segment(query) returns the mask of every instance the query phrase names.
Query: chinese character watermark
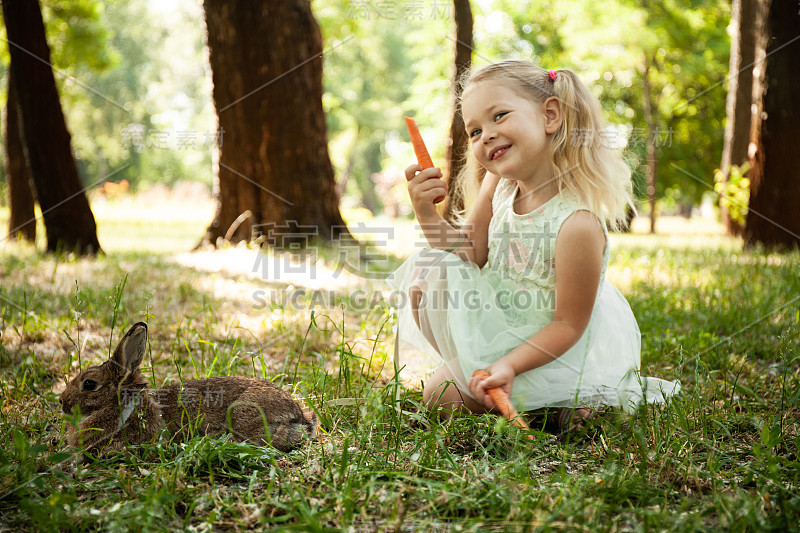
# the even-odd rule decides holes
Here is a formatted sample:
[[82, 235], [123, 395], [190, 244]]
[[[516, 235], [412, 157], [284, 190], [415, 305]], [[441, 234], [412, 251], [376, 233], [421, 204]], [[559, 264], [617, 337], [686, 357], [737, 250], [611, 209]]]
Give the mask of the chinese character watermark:
[[450, 19], [452, 14], [452, 3], [444, 0], [380, 0], [376, 1], [364, 0], [351, 0], [348, 5], [348, 18], [362, 20], [393, 20], [416, 21], [443, 19]]
[[184, 130], [170, 130], [152, 129], [148, 130], [146, 126], [141, 124], [131, 123], [124, 126], [121, 131], [121, 147], [140, 153], [146, 149], [167, 150], [172, 149], [184, 151], [189, 150], [202, 150], [222, 147], [223, 130], [210, 131]]
[[657, 127], [652, 131], [642, 127], [631, 128], [629, 135], [612, 128], [602, 130], [596, 133], [594, 129], [588, 128], [575, 128], [572, 132], [569, 142], [571, 147], [585, 147], [589, 148], [599, 146], [614, 150], [621, 149], [627, 146], [634, 148], [643, 146], [651, 141], [656, 147], [672, 147], [673, 131], [671, 127], [665, 130]]

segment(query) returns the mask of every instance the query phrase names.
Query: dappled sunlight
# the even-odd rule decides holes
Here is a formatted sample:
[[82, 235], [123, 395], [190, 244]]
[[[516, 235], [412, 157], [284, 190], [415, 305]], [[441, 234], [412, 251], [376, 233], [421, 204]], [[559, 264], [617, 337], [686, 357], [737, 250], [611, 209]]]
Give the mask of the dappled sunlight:
[[195, 269], [200, 272], [214, 273], [221, 272], [254, 280], [260, 280], [268, 284], [278, 283], [283, 286], [296, 286], [314, 289], [339, 290], [357, 286], [362, 282], [358, 277], [342, 269], [334, 269], [325, 264], [312, 249], [307, 253], [296, 253], [275, 251], [267, 248], [255, 249], [243, 246], [230, 247], [178, 254], [173, 256], [173, 260], [182, 266]]
[[[712, 285], [719, 259], [719, 250], [741, 252], [742, 240], [725, 235], [724, 228], [716, 219], [697, 217], [691, 218], [663, 216], [658, 218], [655, 234], [649, 234], [649, 218], [639, 216], [633, 220], [630, 233], [610, 233], [611, 248], [607, 278], [625, 294], [629, 294], [636, 284], [646, 283], [651, 286], [666, 289], [693, 287], [704, 288]], [[679, 261], [692, 260], [691, 268], [682, 268]], [[683, 256], [675, 255], [689, 250], [705, 252]]]
[[657, 264], [658, 253], [654, 257], [650, 257], [639, 251], [632, 267], [627, 260], [623, 267], [612, 259], [607, 270], [607, 278], [613, 284], [624, 294], [629, 293], [635, 285], [645, 283], [649, 286], [666, 290], [668, 289], [693, 287], [698, 288], [705, 288], [713, 285], [715, 281], [715, 267], [710, 261], [706, 268], [699, 268], [692, 266], [691, 273], [675, 269], [675, 264], [661, 265]]

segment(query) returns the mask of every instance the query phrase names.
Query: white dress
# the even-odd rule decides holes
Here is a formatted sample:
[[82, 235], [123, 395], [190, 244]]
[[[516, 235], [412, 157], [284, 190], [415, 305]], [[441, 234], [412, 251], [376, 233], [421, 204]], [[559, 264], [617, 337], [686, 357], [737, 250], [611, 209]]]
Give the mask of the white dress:
[[[556, 239], [562, 223], [576, 211], [587, 209], [564, 195], [558, 195], [531, 213], [522, 215], [514, 214], [513, 201], [518, 189], [514, 182], [501, 178], [492, 200], [493, 216], [490, 223], [488, 260], [483, 269], [446, 251], [427, 249], [416, 252], [388, 278], [389, 285], [398, 291], [398, 331], [401, 367], [410, 363], [403, 355], [421, 353], [429, 371], [447, 364], [459, 389], [469, 395], [468, 382], [474, 370], [486, 367], [523, 343], [552, 320], [555, 303], [555, 259]], [[679, 383], [640, 376], [640, 334], [637, 323], [625, 298], [605, 277], [609, 254], [608, 237], [604, 226], [606, 238], [601, 279], [589, 325], [577, 343], [563, 354], [542, 366], [519, 375], [514, 381], [512, 402], [522, 411], [545, 407], [618, 406], [631, 410], [644, 401], [659, 402], [680, 390]], [[421, 295], [418, 328], [411, 311], [409, 292], [413, 288]]]

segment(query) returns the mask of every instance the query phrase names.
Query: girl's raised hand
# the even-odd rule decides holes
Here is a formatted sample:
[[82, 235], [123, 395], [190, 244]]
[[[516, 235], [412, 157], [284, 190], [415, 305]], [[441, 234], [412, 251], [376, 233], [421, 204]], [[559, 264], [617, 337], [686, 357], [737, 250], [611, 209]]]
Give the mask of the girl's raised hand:
[[435, 218], [437, 214], [435, 203], [436, 200], [446, 195], [447, 191], [447, 185], [442, 179], [442, 173], [440, 169], [436, 167], [424, 169], [418, 164], [414, 164], [405, 169], [405, 175], [408, 182], [409, 193], [414, 210], [417, 217], [421, 222]]

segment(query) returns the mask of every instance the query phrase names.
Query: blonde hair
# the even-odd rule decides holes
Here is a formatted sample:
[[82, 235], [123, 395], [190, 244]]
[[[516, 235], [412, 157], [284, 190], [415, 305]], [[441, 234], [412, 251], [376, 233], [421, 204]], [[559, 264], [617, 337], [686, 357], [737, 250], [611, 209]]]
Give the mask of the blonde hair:
[[[578, 78], [575, 73], [567, 69], [555, 70], [555, 81], [547, 71], [526, 60], [504, 60], [465, 74], [460, 81], [459, 112], [464, 91], [477, 83], [492, 81], [503, 83], [522, 96], [541, 104], [554, 95], [560, 102], [563, 120], [558, 130], [549, 136], [551, 148], [553, 172], [559, 193], [567, 192], [599, 218], [606, 221], [611, 229], [617, 229], [625, 223], [627, 206], [633, 207], [631, 173], [620, 153], [608, 146], [604, 138], [606, 127], [599, 101]], [[485, 172], [468, 149], [466, 162], [457, 180], [458, 194], [466, 207], [473, 202]], [[465, 219], [466, 212], [459, 215]]]

